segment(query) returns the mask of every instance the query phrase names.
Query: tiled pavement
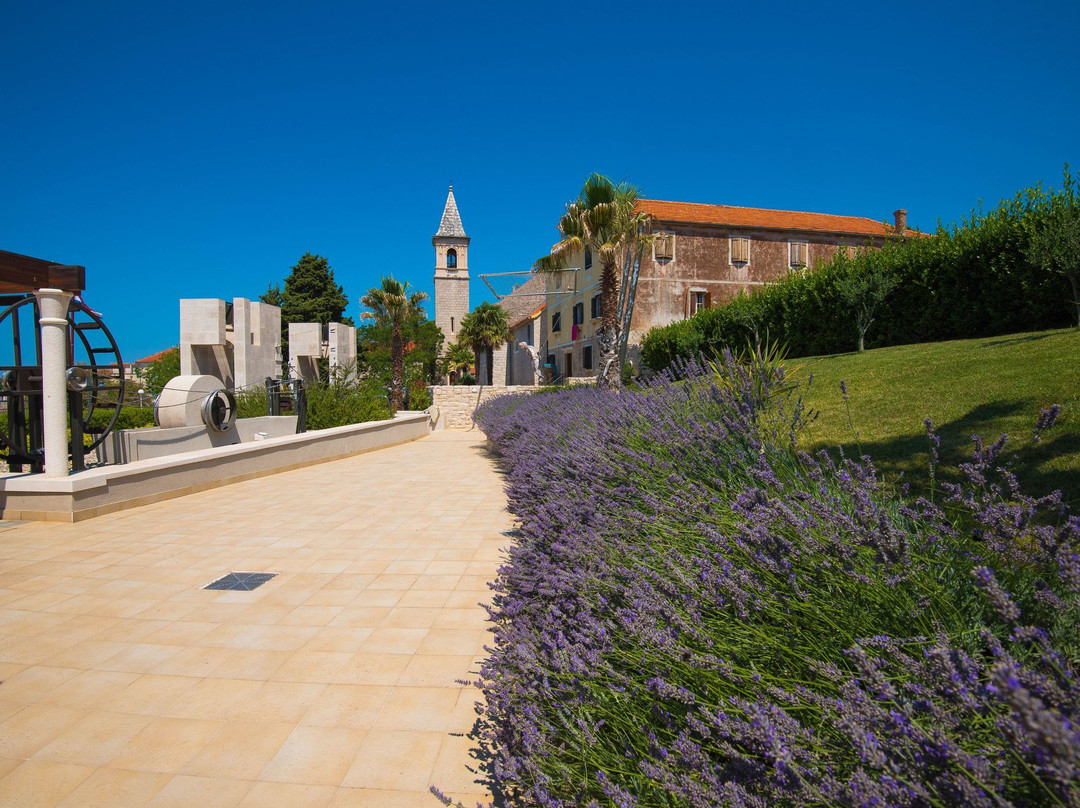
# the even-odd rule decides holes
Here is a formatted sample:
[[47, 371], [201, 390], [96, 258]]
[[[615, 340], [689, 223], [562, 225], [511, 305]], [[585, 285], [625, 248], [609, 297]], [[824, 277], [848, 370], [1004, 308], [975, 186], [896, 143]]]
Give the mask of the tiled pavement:
[[[263, 807], [314, 808], [437, 806], [430, 783], [470, 805], [488, 796], [468, 739], [478, 691], [456, 681], [474, 677], [488, 637], [483, 609], [510, 525], [499, 477], [475, 432], [440, 432], [416, 442], [73, 524], [22, 523], [0, 530], [0, 806]], [[201, 587], [229, 571], [279, 573], [255, 591], [208, 591]]]

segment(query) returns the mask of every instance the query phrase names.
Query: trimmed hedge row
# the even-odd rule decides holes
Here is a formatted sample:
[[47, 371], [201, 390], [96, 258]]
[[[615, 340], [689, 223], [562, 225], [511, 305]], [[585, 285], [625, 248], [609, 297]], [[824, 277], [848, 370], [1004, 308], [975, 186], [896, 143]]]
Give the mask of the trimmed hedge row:
[[951, 228], [940, 227], [934, 236], [891, 241], [881, 251], [863, 250], [851, 258], [842, 253], [811, 274], [790, 276], [720, 308], [706, 310], [688, 320], [649, 330], [642, 342], [643, 363], [656, 372], [669, 366], [676, 359], [700, 352], [716, 356], [725, 348], [739, 351], [755, 339], [785, 343], [791, 356], [823, 355], [854, 350], [858, 337], [853, 315], [838, 288], [839, 281], [856, 273], [880, 273], [897, 283], [879, 310], [866, 338], [868, 347], [979, 337], [1068, 326], [1072, 320], [1071, 293], [1066, 278], [1045, 271], [1028, 257], [1032, 235], [1047, 217], [1052, 202], [1062, 196], [1036, 187], [1022, 191], [990, 212], [973, 211], [970, 218]]

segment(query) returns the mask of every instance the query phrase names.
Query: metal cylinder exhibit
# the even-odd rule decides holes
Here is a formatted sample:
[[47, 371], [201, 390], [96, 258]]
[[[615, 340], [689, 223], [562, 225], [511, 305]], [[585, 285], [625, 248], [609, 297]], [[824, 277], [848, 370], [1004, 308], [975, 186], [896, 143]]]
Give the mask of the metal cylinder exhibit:
[[221, 379], [208, 375], [176, 376], [165, 385], [155, 403], [155, 418], [157, 425], [163, 428], [205, 426], [211, 431], [226, 432], [232, 427], [236, 417], [236, 400], [232, 392], [225, 389]]
[[40, 312], [42, 374], [45, 475], [49, 477], [67, 476], [69, 468], [67, 393], [68, 347], [68, 308], [73, 295], [58, 289], [38, 289], [36, 293]]

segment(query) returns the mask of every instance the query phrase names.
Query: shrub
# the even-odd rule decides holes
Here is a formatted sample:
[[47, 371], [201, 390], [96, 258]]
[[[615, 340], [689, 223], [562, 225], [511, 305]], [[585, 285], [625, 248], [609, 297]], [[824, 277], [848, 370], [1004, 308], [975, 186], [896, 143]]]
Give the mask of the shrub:
[[779, 363], [738, 364], [727, 354], [714, 375], [692, 367], [681, 384], [664, 377], [641, 391], [614, 396], [585, 387], [547, 395], [501, 397], [482, 406], [475, 417], [505, 459], [509, 504], [520, 525], [494, 588], [494, 649], [479, 678], [495, 775], [512, 800], [544, 806], [1080, 805], [1080, 689], [1076, 677], [1080, 607], [1080, 522], [1053, 496], [1035, 500], [1023, 496], [1014, 478], [997, 472], [999, 445], [977, 445], [963, 484], [938, 489], [939, 502], [907, 501], [880, 491], [870, 459], [837, 463], [793, 450], [804, 416], [789, 374]]

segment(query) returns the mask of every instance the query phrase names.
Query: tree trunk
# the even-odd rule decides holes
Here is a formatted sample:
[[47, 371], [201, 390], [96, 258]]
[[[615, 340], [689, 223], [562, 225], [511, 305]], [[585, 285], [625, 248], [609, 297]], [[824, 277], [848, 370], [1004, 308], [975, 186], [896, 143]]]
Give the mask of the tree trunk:
[[487, 346], [486, 351], [487, 366], [486, 371], [487, 369], [486, 377], [488, 386], [493, 386], [493, 358], [494, 352], [492, 346]]
[[481, 384], [480, 374], [481, 364], [481, 351], [480, 347], [474, 347], [474, 364], [475, 366], [473, 370], [476, 383]]
[[392, 329], [391, 356], [392, 360], [392, 378], [390, 398], [390, 407], [393, 414], [403, 409], [403, 386], [404, 380], [403, 357], [403, 342], [400, 322], [393, 322]]
[[601, 278], [602, 321], [596, 332], [596, 340], [598, 344], [598, 358], [597, 385], [598, 389], [619, 389], [621, 382], [621, 369], [618, 362], [617, 346], [618, 314], [618, 283], [615, 262], [603, 264]]

